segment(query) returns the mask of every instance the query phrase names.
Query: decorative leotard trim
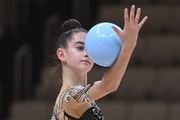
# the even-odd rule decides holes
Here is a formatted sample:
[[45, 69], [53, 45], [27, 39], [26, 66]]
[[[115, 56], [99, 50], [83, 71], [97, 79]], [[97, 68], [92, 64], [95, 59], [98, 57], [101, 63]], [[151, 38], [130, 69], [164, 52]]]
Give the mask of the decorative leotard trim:
[[[86, 110], [82, 116], [78, 119], [79, 118], [74, 118], [74, 117], [70, 115], [65, 112], [64, 113], [64, 120], [104, 120], [104, 117], [102, 113], [98, 107], [96, 106], [98, 105], [93, 106], [95, 105], [92, 105], [92, 107]], [[91, 104], [96, 104], [93, 102], [92, 102]]]
[[89, 83], [88, 85], [84, 87], [82, 86], [73, 86], [65, 90], [60, 94], [59, 93], [58, 99], [59, 97], [59, 104], [54, 106], [53, 112], [51, 120], [58, 120], [58, 119], [60, 120], [59, 115], [62, 109], [63, 98], [64, 98], [66, 102], [70, 102], [69, 98], [70, 99], [71, 98], [78, 102], [82, 102], [84, 101], [89, 102], [90, 100], [90, 98], [88, 90], [89, 90], [91, 85]]
[[79, 102], [83, 102], [84, 101], [89, 102], [90, 98], [88, 90], [89, 90], [91, 85], [89, 83], [88, 85], [84, 87], [82, 86], [77, 86], [71, 87], [70, 91], [69, 89], [65, 96], [65, 97], [66, 102], [69, 102], [69, 98], [73, 98], [75, 101]]
[[61, 120], [59, 117], [60, 112], [62, 109], [62, 102], [63, 98], [66, 93], [70, 88], [67, 89], [62, 92], [62, 93], [58, 95], [59, 100], [59, 104], [54, 106], [53, 112], [51, 120], [59, 120], [57, 119]]

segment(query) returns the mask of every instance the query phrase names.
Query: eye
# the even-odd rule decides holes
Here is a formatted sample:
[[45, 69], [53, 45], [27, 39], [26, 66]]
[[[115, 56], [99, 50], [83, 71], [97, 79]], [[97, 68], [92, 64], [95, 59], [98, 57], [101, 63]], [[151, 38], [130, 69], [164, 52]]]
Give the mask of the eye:
[[76, 48], [80, 51], [83, 51], [84, 49], [84, 47], [82, 46], [80, 46]]

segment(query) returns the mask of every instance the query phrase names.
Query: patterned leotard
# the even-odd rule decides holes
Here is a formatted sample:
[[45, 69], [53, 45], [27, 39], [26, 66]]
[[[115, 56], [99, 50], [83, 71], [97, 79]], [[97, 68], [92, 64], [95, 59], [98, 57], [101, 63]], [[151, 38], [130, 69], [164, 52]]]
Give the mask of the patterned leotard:
[[59, 95], [57, 98], [56, 103], [54, 107], [53, 114], [51, 120], [104, 120], [104, 117], [101, 111], [94, 101], [91, 101], [91, 98], [89, 92], [90, 84], [86, 86], [73, 86], [69, 87], [67, 86], [63, 86]]

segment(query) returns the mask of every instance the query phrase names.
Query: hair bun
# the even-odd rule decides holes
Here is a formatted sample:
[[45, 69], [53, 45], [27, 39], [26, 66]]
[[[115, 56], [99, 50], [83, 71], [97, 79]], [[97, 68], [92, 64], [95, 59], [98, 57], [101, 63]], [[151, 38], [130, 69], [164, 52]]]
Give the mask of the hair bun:
[[66, 21], [62, 24], [62, 32], [64, 32], [68, 31], [72, 29], [79, 28], [81, 28], [81, 26], [80, 22], [75, 19], [70, 19]]

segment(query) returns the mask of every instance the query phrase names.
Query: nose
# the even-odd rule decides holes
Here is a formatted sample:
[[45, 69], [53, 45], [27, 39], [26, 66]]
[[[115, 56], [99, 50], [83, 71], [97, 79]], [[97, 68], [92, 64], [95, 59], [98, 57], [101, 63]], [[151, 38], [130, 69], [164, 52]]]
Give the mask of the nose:
[[88, 57], [88, 55], [86, 51], [87, 50], [84, 50], [85, 56], [86, 57]]
[[88, 57], [87, 53], [85, 56], [86, 57]]

